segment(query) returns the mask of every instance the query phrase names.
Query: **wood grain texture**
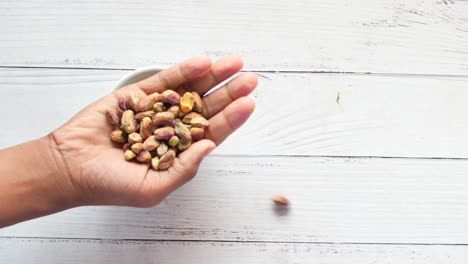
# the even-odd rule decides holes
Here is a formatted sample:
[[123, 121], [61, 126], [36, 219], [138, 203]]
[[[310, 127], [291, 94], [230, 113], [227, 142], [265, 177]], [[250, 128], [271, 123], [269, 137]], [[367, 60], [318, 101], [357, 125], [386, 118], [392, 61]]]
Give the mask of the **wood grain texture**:
[[468, 256], [468, 246], [416, 245], [390, 245], [314, 244], [260, 243], [231, 243], [209, 242], [205, 243], [193, 242], [152, 242], [108, 240], [80, 240], [58, 239], [26, 239], [0, 239], [0, 262], [5, 263], [50, 263], [97, 263], [159, 263], [176, 264], [199, 263], [253, 263], [257, 264], [310, 263], [348, 263], [371, 264], [377, 263], [414, 264], [434, 264], [441, 263], [460, 264], [465, 263]]
[[[209, 157], [203, 164], [197, 177], [187, 185], [177, 191], [157, 207], [146, 209], [115, 207], [90, 207], [73, 209], [62, 213], [28, 222], [0, 230], [0, 236], [130, 239], [251, 241], [309, 242], [410, 243], [468, 244], [468, 160], [454, 160], [387, 159], [260, 157], [247, 158], [241, 157]], [[288, 210], [275, 208], [270, 198], [275, 193], [282, 193], [290, 199], [291, 205]]]
[[[258, 106], [250, 120], [217, 150], [214, 154], [257, 155], [381, 156], [468, 158], [468, 118], [466, 114], [466, 99], [468, 95], [468, 78], [457, 77], [403, 76], [340, 74], [285, 73], [261, 73], [259, 87], [252, 96]], [[19, 69], [1, 69], [0, 74], [0, 96], [3, 100], [0, 110], [3, 114], [0, 121], [11, 128], [0, 131], [0, 147], [7, 147], [46, 134], [65, 122], [86, 105], [105, 95], [113, 84], [127, 71], [93, 70]]]
[[0, 1], [0, 23], [2, 36], [0, 42], [0, 65], [38, 65], [76, 67], [102, 67], [125, 68], [147, 65], [169, 65], [196, 54], [205, 54], [215, 57], [236, 53], [243, 56], [249, 68], [259, 70], [279, 70], [398, 73], [467, 75], [468, 71], [468, 1], [418, 0], [414, 1], [398, 0], [329, 1], [325, 0], [314, 1], [302, 0], [293, 2], [262, 0], [253, 2], [248, 0], [230, 1], [174, 1], [166, 2], [145, 0], [99, 1], [48, 0], [44, 1]]

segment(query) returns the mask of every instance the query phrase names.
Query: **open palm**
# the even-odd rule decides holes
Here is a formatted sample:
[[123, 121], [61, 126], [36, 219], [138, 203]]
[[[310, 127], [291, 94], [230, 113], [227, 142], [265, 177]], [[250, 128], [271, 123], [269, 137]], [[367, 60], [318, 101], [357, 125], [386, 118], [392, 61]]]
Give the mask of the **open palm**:
[[203, 95], [212, 88], [236, 73], [242, 68], [242, 60], [237, 56], [228, 56], [212, 64], [208, 57], [196, 57], [158, 73], [151, 77], [140, 82], [126, 86], [92, 104], [84, 109], [63, 126], [52, 133], [51, 137], [56, 144], [60, 159], [65, 165], [70, 182], [82, 204], [90, 204], [127, 205], [145, 207], [158, 204], [171, 192], [195, 176], [202, 159], [248, 119], [254, 109], [254, 102], [246, 97], [257, 85], [256, 75], [252, 73], [243, 73], [216, 91], [203, 97], [204, 105], [203, 115], [209, 119], [210, 124], [205, 133], [205, 139], [195, 143], [177, 158], [174, 165], [166, 171], [154, 171], [149, 169], [148, 165], [124, 161], [123, 151], [112, 142], [108, 136], [112, 130], [106, 119], [106, 110], [116, 108], [119, 98], [126, 97], [132, 92], [147, 94], [172, 89], [180, 93], [186, 91], [195, 91]]

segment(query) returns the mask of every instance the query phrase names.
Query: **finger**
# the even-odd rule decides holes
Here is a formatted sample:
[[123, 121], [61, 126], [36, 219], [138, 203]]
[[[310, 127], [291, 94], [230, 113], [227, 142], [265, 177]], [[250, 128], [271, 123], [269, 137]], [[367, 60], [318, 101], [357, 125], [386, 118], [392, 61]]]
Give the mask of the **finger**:
[[211, 65], [211, 60], [206, 56], [199, 56], [187, 60], [181, 63], [164, 70], [144, 80], [135, 84], [141, 89], [148, 94], [156, 92], [161, 92], [168, 89], [175, 89], [185, 83], [193, 80], [205, 75], [210, 71]]
[[240, 75], [233, 80], [208, 95], [203, 99], [205, 107], [203, 109], [203, 115], [208, 118], [210, 118], [219, 112], [231, 103], [241, 97], [247, 96], [254, 90], [258, 83], [257, 75], [251, 72], [247, 72]]
[[215, 62], [209, 71], [202, 77], [189, 83], [187, 86], [192, 90], [197, 92], [201, 95], [203, 95], [212, 88], [232, 76], [236, 73], [240, 71], [243, 66], [243, 62], [240, 56], [236, 55], [231, 55], [223, 58]]
[[165, 173], [161, 172], [161, 177], [165, 177], [161, 179], [162, 188], [171, 192], [184, 184], [192, 179], [197, 173], [199, 167], [202, 161], [216, 146], [211, 140], [204, 139], [194, 143], [185, 151], [180, 154], [176, 160], [173, 166]]
[[226, 108], [214, 116], [209, 120], [210, 124], [207, 128], [205, 132], [205, 137], [213, 141], [217, 145], [221, 144], [227, 137], [237, 129], [249, 118], [253, 111], [255, 107], [253, 100], [247, 97], [241, 97], [227, 106]]

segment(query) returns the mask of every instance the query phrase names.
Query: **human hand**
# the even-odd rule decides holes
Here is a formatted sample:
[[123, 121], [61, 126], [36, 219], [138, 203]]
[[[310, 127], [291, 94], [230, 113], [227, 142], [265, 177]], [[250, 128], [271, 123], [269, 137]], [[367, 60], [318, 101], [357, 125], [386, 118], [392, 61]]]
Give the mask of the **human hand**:
[[203, 114], [211, 122], [205, 133], [205, 139], [198, 141], [177, 157], [174, 165], [166, 171], [156, 171], [149, 169], [148, 165], [124, 161], [122, 149], [118, 148], [108, 137], [113, 128], [106, 121], [106, 111], [117, 107], [120, 98], [128, 96], [132, 92], [143, 94], [160, 93], [167, 89], [173, 89], [181, 94], [185, 91], [196, 91], [201, 95], [239, 71], [243, 64], [239, 56], [228, 56], [212, 64], [208, 57], [196, 57], [164, 70], [149, 78], [118, 90], [85, 108], [64, 125], [49, 135], [57, 156], [56, 159], [66, 171], [63, 176], [68, 178], [70, 194], [77, 198], [77, 205], [125, 205], [141, 207], [153, 206], [159, 203], [170, 193], [194, 177], [203, 158], [245, 122], [254, 110], [254, 102], [246, 96], [256, 88], [257, 78], [254, 73], [243, 73], [227, 84], [210, 94], [203, 97], [204, 107]]

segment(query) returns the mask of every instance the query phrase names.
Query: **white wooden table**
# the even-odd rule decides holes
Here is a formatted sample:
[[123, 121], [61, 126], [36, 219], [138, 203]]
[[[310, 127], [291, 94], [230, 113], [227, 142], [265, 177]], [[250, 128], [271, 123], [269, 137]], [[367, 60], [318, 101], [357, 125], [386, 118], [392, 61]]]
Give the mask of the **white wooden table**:
[[[260, 76], [259, 89], [252, 95], [257, 104], [257, 111], [244, 127], [205, 160], [197, 177], [155, 208], [87, 207], [74, 209], [0, 230], [0, 263], [377, 263], [468, 263], [468, 1], [444, 0], [314, 0], [283, 1], [279, 0], [197, 1], [104, 0], [96, 1], [60, 0], [22, 1], [2, 0], [0, 4], [0, 110], [1, 114], [0, 149], [44, 135], [64, 122], [86, 105], [104, 95], [120, 77], [135, 68], [152, 65], [167, 66], [194, 55], [206, 54], [215, 59], [234, 52], [244, 57], [247, 70], [256, 71]], [[285, 194], [293, 201], [289, 211], [274, 211], [269, 197], [276, 192]]]

